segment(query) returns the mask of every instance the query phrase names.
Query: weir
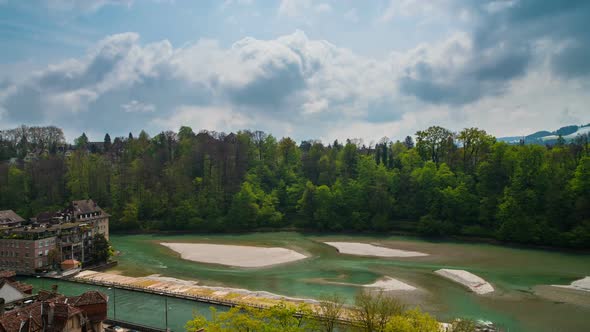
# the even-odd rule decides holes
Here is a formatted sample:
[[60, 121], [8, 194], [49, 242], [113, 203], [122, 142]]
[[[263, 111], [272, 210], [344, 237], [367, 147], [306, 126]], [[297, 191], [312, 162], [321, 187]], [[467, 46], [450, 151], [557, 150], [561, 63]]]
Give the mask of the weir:
[[[96, 280], [91, 278], [79, 277], [75, 276], [66, 280], [70, 281], [92, 285], [131, 291], [151, 294], [198, 302], [208, 304], [227, 307], [230, 308], [238, 306], [246, 306], [261, 309], [267, 309], [281, 302], [282, 301], [295, 304], [300, 304], [299, 303], [291, 301], [287, 298], [273, 299], [273, 302], [268, 304], [257, 303], [250, 301], [246, 301], [242, 299], [237, 300], [233, 300], [225, 298], [198, 295], [180, 291], [176, 291], [162, 288], [152, 288], [133, 285], [121, 282]], [[346, 317], [341, 317], [338, 320], [340, 324], [354, 324], [354, 321]], [[315, 318], [322, 319], [321, 315], [315, 314]], [[294, 315], [299, 317], [302, 315], [297, 313]]]

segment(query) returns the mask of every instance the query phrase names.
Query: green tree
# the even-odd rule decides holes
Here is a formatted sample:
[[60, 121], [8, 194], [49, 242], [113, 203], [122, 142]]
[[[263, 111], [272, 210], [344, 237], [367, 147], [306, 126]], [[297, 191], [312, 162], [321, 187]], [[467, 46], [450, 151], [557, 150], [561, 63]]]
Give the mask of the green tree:
[[369, 332], [385, 332], [390, 321], [395, 316], [401, 315], [405, 311], [405, 306], [395, 298], [387, 294], [382, 291], [378, 292], [360, 291], [355, 297], [355, 304], [356, 308], [352, 311], [352, 316], [357, 323], [361, 326], [364, 331]]
[[580, 160], [575, 170], [573, 177], [570, 182], [570, 186], [575, 198], [576, 217], [580, 220], [590, 220], [590, 156], [583, 156]]
[[107, 133], [104, 138], [103, 142], [104, 150], [105, 152], [109, 152], [111, 149], [112, 144], [110, 135]]
[[[439, 322], [431, 316], [426, 313], [421, 312], [418, 308], [409, 310], [401, 314], [393, 316], [386, 325], [385, 332], [439, 332], [442, 330]], [[454, 328], [452, 332], [457, 332]]]
[[492, 136], [487, 134], [485, 130], [481, 130], [477, 128], [465, 128], [458, 134], [457, 138], [462, 144], [463, 167], [466, 172], [472, 173], [476, 170], [478, 165], [481, 161], [482, 156], [486, 155], [490, 148], [495, 143], [495, 138]]
[[444, 161], [447, 161], [450, 154], [455, 146], [454, 143], [454, 135], [450, 130], [437, 126], [432, 126], [423, 131], [418, 131], [416, 134], [416, 147], [424, 160], [429, 160], [437, 164]]
[[88, 138], [85, 133], [81, 133], [83, 134], [79, 137], [75, 139], [75, 144], [78, 149], [86, 149], [88, 145], [89, 141]]
[[103, 234], [97, 233], [92, 237], [92, 261], [95, 263], [102, 263], [106, 262], [112, 254], [111, 246]]
[[189, 332], [195, 332], [203, 329], [208, 332], [252, 332], [256, 331], [265, 332], [294, 332], [317, 331], [317, 322], [310, 317], [312, 313], [309, 307], [305, 305], [295, 307], [284, 303], [280, 303], [267, 309], [261, 309], [249, 307], [236, 307], [232, 308], [226, 312], [219, 313], [213, 308], [211, 308], [211, 320], [201, 315], [195, 316], [192, 320], [187, 323], [186, 328]]
[[242, 185], [241, 190], [237, 193], [232, 201], [232, 204], [228, 213], [229, 222], [241, 228], [245, 228], [245, 229], [258, 227], [258, 221], [260, 210], [257, 200], [257, 196], [252, 185], [248, 182], [244, 182]]
[[317, 312], [321, 318], [319, 320], [319, 325], [322, 332], [331, 332], [335, 331], [338, 325], [339, 321], [342, 317], [344, 310], [344, 298], [336, 293], [328, 295], [324, 295], [321, 297]]

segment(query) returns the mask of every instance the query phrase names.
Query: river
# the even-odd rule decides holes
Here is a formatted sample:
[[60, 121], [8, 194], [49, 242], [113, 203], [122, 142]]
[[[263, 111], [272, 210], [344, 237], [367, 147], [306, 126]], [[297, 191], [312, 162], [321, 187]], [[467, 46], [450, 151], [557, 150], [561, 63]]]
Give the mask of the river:
[[[112, 235], [111, 240], [116, 249], [120, 251], [119, 265], [110, 271], [132, 276], [154, 274], [198, 281], [202, 284], [264, 290], [288, 296], [318, 298], [321, 294], [337, 292], [351, 301], [360, 288], [349, 284], [361, 285], [369, 284], [384, 276], [391, 276], [422, 289], [412, 294], [405, 293], [399, 297], [410, 306], [419, 305], [442, 320], [461, 317], [493, 321], [508, 331], [540, 332], [559, 331], [590, 331], [590, 293], [564, 291], [540, 285], [567, 284], [590, 274], [590, 254], [578, 254], [555, 251], [523, 249], [484, 244], [427, 241], [416, 238], [393, 236], [381, 237], [330, 235], [306, 235], [289, 232], [235, 235], [185, 235], [173, 236], [151, 235]], [[234, 268], [211, 264], [202, 264], [184, 260], [168, 248], [158, 244], [163, 241], [172, 242], [195, 242], [285, 247], [307, 254], [310, 258], [297, 262], [265, 268]], [[425, 257], [387, 259], [360, 257], [340, 254], [322, 241], [341, 241], [377, 243], [395, 248], [430, 253]], [[440, 268], [466, 269], [489, 281], [497, 289], [492, 295], [482, 296], [471, 293], [464, 288], [434, 274]], [[141, 310], [163, 310], [162, 298], [151, 295], [134, 295], [121, 291], [123, 295], [117, 294], [117, 317], [124, 319], [137, 317]], [[174, 321], [173, 329], [179, 332], [195, 310], [205, 314], [208, 306], [173, 299], [178, 302], [170, 321]], [[147, 314], [145, 324], [152, 322], [157, 326], [163, 326], [161, 315]], [[87, 287], [63, 283], [65, 288]]]

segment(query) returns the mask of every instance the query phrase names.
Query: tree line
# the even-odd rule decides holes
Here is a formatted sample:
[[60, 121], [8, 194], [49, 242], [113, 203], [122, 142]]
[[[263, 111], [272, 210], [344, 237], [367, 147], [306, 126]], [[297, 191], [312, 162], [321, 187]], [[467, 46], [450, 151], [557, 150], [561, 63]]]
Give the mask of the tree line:
[[[112, 215], [111, 224], [113, 230], [244, 231], [262, 229], [293, 228], [329, 232], [352, 231], [379, 232], [397, 230], [433, 236], [457, 235], [492, 238], [511, 242], [572, 247], [590, 247], [590, 148], [587, 135], [570, 143], [560, 142], [552, 146], [534, 145], [511, 145], [500, 142], [479, 128], [468, 128], [456, 133], [442, 127], [432, 126], [400, 141], [392, 141], [386, 138], [371, 146], [362, 145], [359, 140], [335, 141], [327, 145], [315, 139], [298, 143], [287, 137], [280, 139], [259, 131], [244, 131], [228, 134], [203, 131], [196, 133], [189, 127], [181, 127], [178, 132], [167, 131], [151, 137], [143, 130], [138, 136], [118, 137], [113, 140], [107, 133], [103, 142], [90, 142], [84, 133], [71, 148], [50, 148], [63, 143], [63, 139], [37, 141], [24, 134], [19, 139], [0, 135], [0, 209], [13, 209], [26, 218], [43, 211], [60, 209], [68, 200], [92, 198]], [[33, 152], [36, 157], [24, 162], [13, 160]]]

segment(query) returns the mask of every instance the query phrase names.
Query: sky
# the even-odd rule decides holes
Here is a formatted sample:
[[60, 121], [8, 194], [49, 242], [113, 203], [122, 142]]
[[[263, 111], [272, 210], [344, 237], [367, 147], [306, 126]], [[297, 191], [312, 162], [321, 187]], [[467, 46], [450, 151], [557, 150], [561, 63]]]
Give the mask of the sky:
[[479, 127], [498, 137], [530, 134], [539, 130], [554, 130], [564, 125], [590, 123], [590, 0], [513, 0], [379, 0], [369, 1], [337, 0], [193, 0], [0, 0], [0, 130], [21, 125], [53, 125], [63, 128], [69, 142], [84, 132], [93, 140], [101, 140], [107, 132], [114, 137], [145, 130], [152, 135], [184, 126], [227, 133], [244, 129], [267, 131], [277, 137], [289, 136], [297, 140], [318, 139], [329, 142], [335, 139], [359, 138], [368, 143], [386, 137], [396, 141], [435, 124], [457, 131], [467, 127]]

